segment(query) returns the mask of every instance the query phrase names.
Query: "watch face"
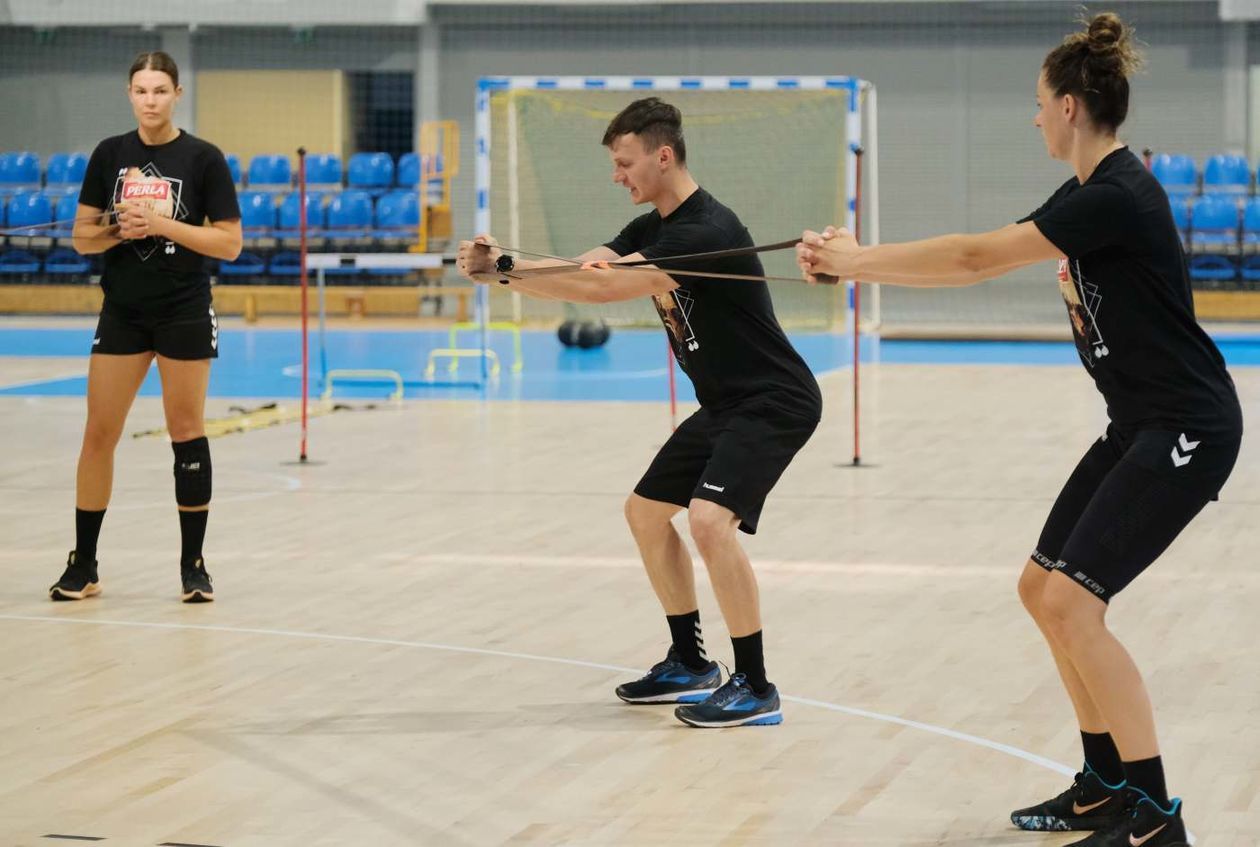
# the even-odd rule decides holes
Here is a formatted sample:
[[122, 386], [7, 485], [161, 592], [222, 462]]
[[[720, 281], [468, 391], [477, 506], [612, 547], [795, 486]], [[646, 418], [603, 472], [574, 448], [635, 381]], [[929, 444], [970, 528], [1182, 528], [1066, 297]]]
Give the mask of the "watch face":
[[508, 272], [514, 269], [514, 261], [512, 257], [506, 254], [501, 254], [496, 261], [496, 270], [500, 272]]

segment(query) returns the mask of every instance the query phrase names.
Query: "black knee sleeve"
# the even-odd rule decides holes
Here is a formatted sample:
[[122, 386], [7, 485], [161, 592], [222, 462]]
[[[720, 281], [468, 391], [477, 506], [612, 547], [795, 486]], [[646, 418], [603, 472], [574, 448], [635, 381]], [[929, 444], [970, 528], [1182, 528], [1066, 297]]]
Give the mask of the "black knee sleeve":
[[208, 440], [205, 436], [185, 442], [171, 443], [175, 456], [174, 468], [176, 499], [178, 505], [186, 507], [196, 507], [208, 505], [211, 499], [212, 484], [211, 461]]

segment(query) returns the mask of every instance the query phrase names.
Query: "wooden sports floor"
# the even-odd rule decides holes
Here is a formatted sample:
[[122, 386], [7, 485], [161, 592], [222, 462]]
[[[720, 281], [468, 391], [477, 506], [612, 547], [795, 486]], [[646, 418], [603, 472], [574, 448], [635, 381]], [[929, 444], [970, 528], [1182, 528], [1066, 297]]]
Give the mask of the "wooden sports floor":
[[[662, 657], [669, 635], [621, 516], [623, 500], [667, 432], [660, 403], [423, 401], [313, 420], [310, 465], [295, 466], [297, 428], [288, 425], [213, 439], [215, 492], [206, 557], [219, 600], [199, 607], [180, 604], [170, 448], [159, 438], [124, 438], [99, 553], [104, 594], [80, 603], [49, 603], [46, 593], [72, 545], [74, 465], [84, 418], [81, 397], [0, 396], [0, 847], [49, 847], [73, 835], [115, 845], [193, 844], [220, 847], [384, 847], [388, 845], [763, 845], [1059, 847], [1072, 837], [1022, 833], [1009, 826], [1008, 811], [1061, 792], [1079, 763], [1078, 736], [1048, 653], [1016, 599], [1015, 582], [1061, 483], [1104, 424], [1101, 401], [1079, 366], [881, 365], [865, 370], [867, 468], [843, 468], [849, 456], [848, 377], [841, 371], [822, 377], [829, 411], [820, 431], [779, 484], [748, 547], [761, 583], [769, 673], [787, 698], [782, 726], [720, 730], [686, 729], [667, 707], [627, 707], [612, 688]], [[1146, 674], [1157, 709], [1171, 789], [1185, 799], [1186, 819], [1205, 847], [1260, 845], [1260, 442], [1248, 437], [1230, 485], [1150, 571], [1112, 604], [1111, 620]], [[0, 385], [52, 375], [66, 362], [0, 357]], [[729, 663], [730, 645], [707, 586], [700, 606], [710, 652]], [[127, 432], [161, 427], [160, 400], [141, 397]], [[1234, 370], [1251, 419], [1260, 402], [1260, 368]]]

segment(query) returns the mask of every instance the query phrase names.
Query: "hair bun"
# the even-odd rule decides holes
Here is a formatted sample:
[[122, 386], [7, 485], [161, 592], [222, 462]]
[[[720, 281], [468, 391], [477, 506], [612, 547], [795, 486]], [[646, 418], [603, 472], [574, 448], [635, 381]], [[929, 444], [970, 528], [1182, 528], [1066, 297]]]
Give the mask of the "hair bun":
[[1128, 38], [1128, 33], [1119, 17], [1113, 13], [1105, 12], [1094, 16], [1088, 21], [1087, 41], [1091, 54], [1107, 54], [1120, 50], [1122, 45]]

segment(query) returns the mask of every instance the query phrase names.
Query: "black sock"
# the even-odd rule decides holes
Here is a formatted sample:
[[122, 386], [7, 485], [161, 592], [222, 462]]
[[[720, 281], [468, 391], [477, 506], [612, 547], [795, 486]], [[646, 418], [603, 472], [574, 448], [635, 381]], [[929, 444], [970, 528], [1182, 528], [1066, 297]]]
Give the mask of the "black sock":
[[91, 567], [95, 562], [99, 535], [106, 510], [94, 511], [89, 511], [76, 508], [75, 513], [76, 540], [75, 547], [75, 559], [77, 563]]
[[667, 615], [667, 621], [670, 629], [673, 646], [683, 664], [693, 671], [698, 671], [708, 668], [709, 662], [705, 650], [699, 622], [699, 612], [696, 610], [682, 615]]
[[1125, 781], [1125, 769], [1110, 733], [1091, 733], [1080, 731], [1086, 765], [1108, 785], [1117, 786]]
[[190, 563], [202, 557], [202, 548], [208, 520], [208, 508], [207, 510], [191, 511], [179, 510], [179, 516], [182, 542], [181, 549], [181, 563]]
[[762, 631], [750, 635], [731, 639], [734, 651], [736, 673], [745, 675], [754, 692], [760, 696], [769, 691], [770, 685], [766, 677], [764, 662]]
[[1152, 800], [1162, 809], [1168, 809], [1171, 804], [1168, 796], [1161, 756], [1152, 758], [1123, 763], [1125, 773], [1129, 787], [1139, 790]]

